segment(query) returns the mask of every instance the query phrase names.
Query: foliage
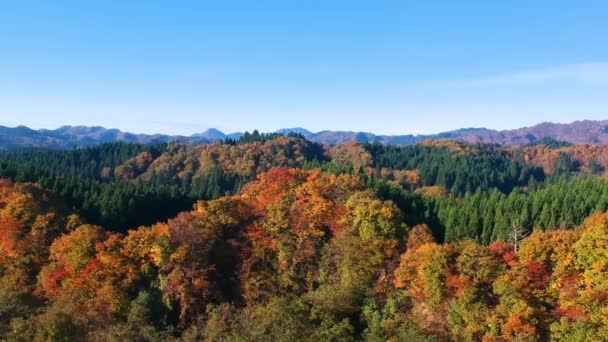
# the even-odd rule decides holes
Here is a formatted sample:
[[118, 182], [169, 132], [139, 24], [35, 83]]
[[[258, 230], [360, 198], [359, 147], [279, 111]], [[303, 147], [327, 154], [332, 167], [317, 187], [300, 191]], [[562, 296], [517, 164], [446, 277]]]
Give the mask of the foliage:
[[[536, 146], [507, 150], [494, 146], [437, 141], [401, 148], [376, 145], [346, 144], [329, 149], [296, 136], [260, 135], [255, 132], [240, 140], [206, 146], [161, 145], [149, 146], [115, 144], [63, 152], [28, 150], [1, 154], [0, 175], [13, 180], [0, 180], [0, 338], [19, 341], [73, 340], [199, 341], [300, 340], [320, 341], [535, 340], [608, 340], [608, 182], [592, 173], [575, 146], [555, 148]], [[551, 150], [550, 172], [544, 173], [544, 159], [533, 153]]]

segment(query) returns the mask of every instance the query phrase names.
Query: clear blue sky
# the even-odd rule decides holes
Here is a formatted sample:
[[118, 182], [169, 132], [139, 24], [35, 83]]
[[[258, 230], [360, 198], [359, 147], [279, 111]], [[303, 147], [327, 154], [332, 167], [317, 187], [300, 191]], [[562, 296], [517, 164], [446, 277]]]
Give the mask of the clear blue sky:
[[604, 1], [380, 1], [303, 1], [151, 1], [48, 1], [0, 1], [0, 125], [54, 128], [65, 124], [100, 125], [136, 132], [156, 132], [189, 134], [213, 127], [230, 132], [257, 128], [266, 131], [298, 126], [314, 130], [360, 130], [391, 134], [438, 132], [463, 127], [513, 128], [545, 121], [567, 122], [579, 119], [608, 119], [608, 2]]

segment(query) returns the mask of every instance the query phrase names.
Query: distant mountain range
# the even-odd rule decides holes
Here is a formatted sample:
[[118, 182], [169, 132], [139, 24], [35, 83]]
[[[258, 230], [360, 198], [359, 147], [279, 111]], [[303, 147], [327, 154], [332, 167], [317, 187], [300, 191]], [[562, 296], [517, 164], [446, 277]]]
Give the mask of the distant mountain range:
[[[564, 124], [546, 122], [530, 127], [501, 131], [482, 128], [467, 128], [435, 134], [425, 135], [377, 135], [367, 132], [333, 131], [323, 131], [314, 133], [302, 128], [291, 128], [281, 129], [276, 132], [281, 134], [298, 133], [313, 141], [330, 145], [339, 144], [345, 142], [376, 142], [384, 144], [401, 145], [407, 145], [430, 139], [450, 139], [473, 143], [494, 143], [504, 145], [526, 145], [547, 138], [578, 144], [586, 143], [591, 144], [608, 143], [608, 120], [598, 121], [585, 120]], [[243, 133], [226, 134], [216, 129], [212, 129], [189, 136], [154, 134], [136, 134], [102, 127], [70, 126], [65, 126], [52, 130], [44, 129], [36, 130], [23, 126], [13, 128], [0, 126], [0, 149], [9, 149], [31, 147], [42, 147], [56, 149], [79, 147], [117, 141], [146, 144], [155, 143], [177, 142], [187, 144], [206, 144], [230, 138], [237, 139], [241, 137]]]

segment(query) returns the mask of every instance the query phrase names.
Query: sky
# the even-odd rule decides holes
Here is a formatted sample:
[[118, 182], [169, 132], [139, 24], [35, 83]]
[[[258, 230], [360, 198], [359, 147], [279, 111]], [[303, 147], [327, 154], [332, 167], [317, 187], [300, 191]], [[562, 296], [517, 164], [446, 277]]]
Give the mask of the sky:
[[118, 1], [0, 0], [0, 125], [54, 128], [64, 125], [100, 125], [137, 133], [192, 134], [212, 127], [228, 132], [258, 129], [267, 132], [289, 127], [303, 127], [312, 131], [329, 130], [369, 131], [379, 134], [427, 134], [467, 127], [509, 129], [533, 125], [544, 121], [567, 122], [584, 119], [608, 119], [608, 3], [604, 1], [517, 0], [505, 1], [372, 1], [292, 0], [272, 1], [198, 1], [124, 0]]

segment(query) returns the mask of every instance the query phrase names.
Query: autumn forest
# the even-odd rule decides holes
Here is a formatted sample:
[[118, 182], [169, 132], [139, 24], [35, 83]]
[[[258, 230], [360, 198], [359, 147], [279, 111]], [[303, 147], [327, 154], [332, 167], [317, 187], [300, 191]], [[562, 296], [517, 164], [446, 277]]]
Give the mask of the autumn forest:
[[551, 139], [516, 147], [435, 140], [404, 146], [349, 142], [331, 146], [310, 141], [300, 134], [261, 134], [257, 132], [207, 145], [110, 143], [67, 150], [28, 148], [0, 151], [0, 339], [11, 341], [576, 341], [608, 340], [608, 181], [604, 176], [608, 163], [608, 145], [575, 145]]

